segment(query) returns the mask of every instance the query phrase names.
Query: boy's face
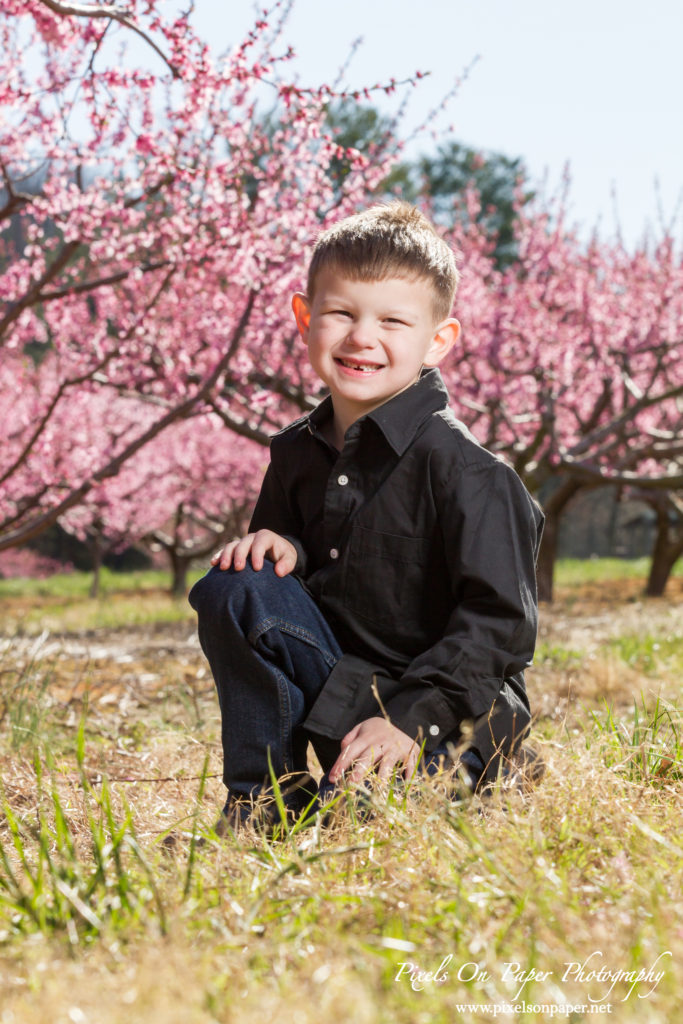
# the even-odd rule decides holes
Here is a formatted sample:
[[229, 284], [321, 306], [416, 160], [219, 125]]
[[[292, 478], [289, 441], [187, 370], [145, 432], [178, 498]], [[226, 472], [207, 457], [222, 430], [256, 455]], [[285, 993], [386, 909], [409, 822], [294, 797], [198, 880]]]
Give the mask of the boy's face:
[[312, 302], [299, 292], [293, 297], [292, 305], [300, 333], [308, 347], [310, 362], [331, 393], [336, 417], [340, 417], [346, 426], [408, 387], [418, 379], [422, 367], [438, 365], [459, 335], [459, 323], [451, 318], [435, 323], [433, 311], [434, 295], [429, 280], [394, 277], [378, 281], [353, 281], [328, 268], [318, 275]]

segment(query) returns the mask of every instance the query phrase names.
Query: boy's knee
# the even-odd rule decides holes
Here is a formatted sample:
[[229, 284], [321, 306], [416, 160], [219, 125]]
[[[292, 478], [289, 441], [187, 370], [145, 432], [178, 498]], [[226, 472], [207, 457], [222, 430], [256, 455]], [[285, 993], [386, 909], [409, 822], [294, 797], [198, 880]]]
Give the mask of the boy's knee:
[[274, 565], [267, 561], [261, 570], [255, 571], [248, 561], [242, 570], [237, 571], [233, 568], [224, 570], [214, 567], [192, 587], [188, 599], [190, 604], [200, 617], [216, 614], [224, 615], [227, 606], [234, 604], [235, 600], [240, 601], [251, 592], [257, 591], [270, 584], [271, 579], [274, 575]]

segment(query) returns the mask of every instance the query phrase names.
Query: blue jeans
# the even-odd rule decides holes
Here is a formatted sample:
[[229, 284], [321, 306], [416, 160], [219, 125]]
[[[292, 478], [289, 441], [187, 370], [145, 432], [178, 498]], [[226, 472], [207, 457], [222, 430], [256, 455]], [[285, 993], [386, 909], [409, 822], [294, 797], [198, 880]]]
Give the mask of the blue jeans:
[[[295, 576], [276, 577], [273, 565], [267, 561], [259, 572], [248, 562], [243, 571], [212, 569], [194, 585], [189, 596], [190, 605], [197, 611], [199, 640], [211, 667], [219, 698], [224, 765], [223, 778], [231, 799], [254, 798], [270, 785], [268, 757], [277, 778], [287, 774], [304, 779], [307, 772], [307, 744], [311, 740], [324, 772], [328, 772], [340, 752], [340, 742], [307, 733], [302, 724], [342, 652], [332, 630], [316, 603]], [[446, 753], [448, 736], [427, 758], [426, 769], [431, 772]], [[466, 751], [464, 759], [477, 780], [484, 766], [475, 753]], [[298, 796], [300, 805], [308, 802], [310, 787]], [[325, 778], [322, 789], [330, 788]]]

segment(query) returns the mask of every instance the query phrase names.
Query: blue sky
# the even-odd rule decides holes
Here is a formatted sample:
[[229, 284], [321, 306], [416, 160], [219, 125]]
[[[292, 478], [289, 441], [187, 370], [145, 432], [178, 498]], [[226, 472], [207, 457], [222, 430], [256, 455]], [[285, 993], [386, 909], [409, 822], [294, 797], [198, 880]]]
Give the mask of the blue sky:
[[[302, 85], [332, 81], [356, 37], [364, 38], [345, 79], [350, 88], [409, 76], [417, 70], [432, 72], [412, 93], [405, 125], [408, 134], [443, 97], [463, 70], [478, 58], [471, 73], [434, 127], [440, 140], [449, 134], [470, 145], [523, 157], [534, 183], [547, 178], [549, 189], [558, 188], [565, 163], [571, 164], [571, 215], [587, 231], [599, 221], [602, 236], [611, 237], [616, 229], [612, 193], [614, 189], [624, 238], [634, 244], [648, 224], [657, 225], [660, 207], [667, 221], [675, 214], [683, 189], [683, 0], [574, 0], [570, 3], [548, 0], [295, 0], [283, 39], [297, 50], [296, 68]], [[255, 18], [253, 0], [232, 0], [224, 7], [213, 0], [196, 0], [195, 24], [219, 51], [240, 40]], [[428, 133], [418, 146], [427, 151], [436, 144]], [[676, 234], [681, 240], [683, 232], [679, 215]]]

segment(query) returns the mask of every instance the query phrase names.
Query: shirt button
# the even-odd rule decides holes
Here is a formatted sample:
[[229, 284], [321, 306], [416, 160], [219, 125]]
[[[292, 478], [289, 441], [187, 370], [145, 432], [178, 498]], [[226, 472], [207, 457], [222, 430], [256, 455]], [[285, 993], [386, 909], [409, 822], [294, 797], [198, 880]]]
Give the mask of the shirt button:
[[344, 474], [343, 474], [338, 477], [337, 481], [339, 485], [344, 486], [348, 484], [349, 480], [348, 481], [348, 476]]
[[339, 557], [339, 553], [338, 549], [334, 548], [331, 548], [329, 554], [331, 559], [335, 560]]
[[439, 735], [440, 729], [436, 724], [432, 724], [429, 728], [429, 731], [430, 735], [435, 736]]

